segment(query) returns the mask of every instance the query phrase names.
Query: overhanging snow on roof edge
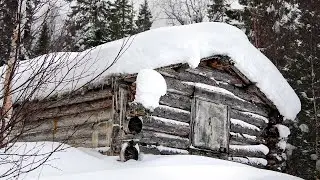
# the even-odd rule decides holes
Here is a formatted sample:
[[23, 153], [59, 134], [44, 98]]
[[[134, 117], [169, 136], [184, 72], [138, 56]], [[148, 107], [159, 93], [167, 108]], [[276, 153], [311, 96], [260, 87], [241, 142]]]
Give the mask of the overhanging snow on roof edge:
[[[37, 68], [41, 68], [41, 62], [46, 61], [53, 61], [58, 67], [45, 84], [43, 88], [37, 93], [36, 97], [44, 97], [53, 90], [60, 93], [67, 92], [75, 89], [94, 79], [92, 83], [97, 83], [103, 80], [107, 76], [113, 74], [128, 74], [137, 73], [142, 69], [153, 69], [180, 63], [187, 63], [194, 68], [200, 63], [200, 59], [215, 55], [225, 55], [230, 57], [233, 61], [235, 67], [239, 70], [263, 92], [267, 98], [271, 100], [285, 118], [294, 120], [301, 108], [301, 104], [298, 97], [282, 75], [266, 56], [264, 55], [251, 44], [244, 33], [236, 27], [222, 23], [210, 22], [181, 26], [158, 28], [138, 34], [132, 37], [107, 43], [79, 53], [60, 53], [50, 54], [45, 56], [41, 56], [23, 63], [19, 68], [20, 74], [16, 75], [17, 81], [13, 86], [18, 87], [24, 83]], [[113, 61], [117, 56], [121, 48], [122, 49], [120, 58], [107, 71], [106, 69]], [[26, 71], [25, 70], [28, 66], [33, 66], [30, 68]], [[57, 85], [60, 80], [64, 82]], [[70, 66], [74, 68], [70, 72]]]

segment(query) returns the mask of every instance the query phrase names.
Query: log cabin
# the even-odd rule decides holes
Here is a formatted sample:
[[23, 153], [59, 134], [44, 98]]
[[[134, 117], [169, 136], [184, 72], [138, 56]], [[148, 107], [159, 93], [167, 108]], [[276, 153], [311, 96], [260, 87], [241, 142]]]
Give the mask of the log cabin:
[[[164, 155], [188, 154], [205, 156], [239, 162], [258, 167], [281, 171], [285, 170], [287, 157], [286, 152], [286, 142], [289, 131], [285, 124], [293, 120], [300, 109], [300, 102], [293, 90], [272, 63], [258, 50], [254, 48], [240, 30], [225, 24], [215, 23], [203, 23], [199, 24], [177, 27], [162, 28], [145, 32], [137, 35], [118, 61], [101, 74], [104, 76], [97, 81], [87, 84], [77, 91], [65, 90], [59, 90], [59, 96], [53, 96], [31, 100], [24, 106], [16, 102], [15, 109], [23, 112], [23, 134], [19, 137], [19, 141], [59, 141], [78, 147], [110, 147], [104, 154], [111, 155], [121, 155], [122, 160], [138, 159], [139, 153]], [[150, 109], [135, 101], [137, 83], [136, 79], [140, 69], [155, 69], [165, 80], [167, 88], [165, 95], [160, 97], [158, 107]], [[95, 51], [103, 52], [94, 63], [105, 62], [107, 57], [104, 52], [111, 52], [118, 53], [116, 49], [123, 43], [119, 40], [101, 46], [91, 51], [91, 60]], [[196, 38], [185, 38], [188, 33], [193, 34]]]

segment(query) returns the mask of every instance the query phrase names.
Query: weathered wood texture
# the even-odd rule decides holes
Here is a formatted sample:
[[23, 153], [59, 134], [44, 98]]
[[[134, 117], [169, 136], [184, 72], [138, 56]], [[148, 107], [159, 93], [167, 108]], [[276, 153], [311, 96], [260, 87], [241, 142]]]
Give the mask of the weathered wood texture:
[[20, 137], [21, 142], [22, 141], [29, 141], [33, 142], [38, 141], [46, 141], [65, 142], [69, 144], [74, 146], [78, 146], [85, 145], [85, 147], [89, 147], [106, 146], [110, 146], [110, 142], [111, 140], [110, 138], [112, 129], [107, 127], [101, 128], [95, 128], [89, 125], [87, 126], [89, 127], [80, 127], [82, 128], [75, 127], [71, 127], [54, 130], [50, 130], [39, 132], [31, 133], [27, 133]]
[[155, 116], [164, 118], [178, 121], [188, 123], [190, 122], [191, 118], [190, 113], [191, 115], [190, 111], [186, 111], [181, 109], [175, 108], [171, 108], [173, 107], [161, 105], [152, 112], [152, 115]]
[[196, 87], [195, 92], [195, 96], [196, 96], [200, 98], [210, 100], [216, 103], [228, 105], [234, 109], [250, 112], [258, 114], [263, 116], [267, 116], [268, 114], [268, 109], [264, 106], [260, 104], [255, 104], [235, 98], [226, 94], [219, 93], [215, 92], [211, 92], [207, 90], [200, 88]]
[[267, 160], [263, 158], [249, 157], [229, 157], [228, 160], [241, 163], [245, 164], [259, 168], [265, 168], [267, 161]]
[[107, 110], [101, 110], [89, 112], [86, 112], [74, 115], [52, 118], [36, 121], [32, 121], [24, 125], [24, 129], [29, 131], [30, 132], [35, 132], [40, 131], [57, 128], [63, 127], [78, 126], [85, 124], [96, 123], [96, 124], [102, 122], [107, 121], [112, 118], [111, 110], [109, 109], [105, 109]]
[[112, 96], [112, 91], [110, 88], [106, 88], [106, 89], [97, 90], [93, 91], [88, 91], [84, 94], [75, 96], [76, 97], [71, 96], [67, 96], [62, 98], [59, 98], [55, 100], [51, 100], [37, 101], [30, 102], [30, 106], [35, 108], [36, 109], [45, 109], [63, 106], [67, 106], [73, 104], [77, 104], [85, 102], [93, 101], [101, 99], [110, 99]]
[[191, 147], [189, 149], [188, 148], [189, 154], [193, 155], [197, 155], [210, 157], [222, 159], [226, 159], [228, 158], [228, 154], [219, 152], [220, 151], [215, 151], [203, 149], [194, 147]]
[[22, 109], [27, 113], [24, 113], [27, 120], [23, 125], [16, 126], [14, 131], [18, 131], [23, 128], [23, 134], [19, 140], [26, 141], [43, 141], [47, 140], [64, 142], [65, 141], [72, 145], [78, 146], [83, 145], [87, 147], [92, 147], [104, 145], [110, 145], [112, 128], [112, 124], [110, 120], [113, 118], [111, 106], [112, 106], [112, 100], [110, 100], [110, 89], [101, 89], [103, 90], [87, 91], [86, 94], [80, 95], [71, 99], [56, 99], [55, 101], [31, 102], [27, 104], [25, 109]]
[[223, 88], [233, 93], [237, 96], [247, 101], [256, 103], [265, 104], [265, 102], [255, 93], [250, 89], [250, 91], [246, 88], [239, 87], [239, 83], [241, 83], [240, 79], [224, 72], [214, 69], [208, 69], [204, 67], [199, 67], [195, 69], [187, 69], [184, 71], [177, 72], [171, 69], [160, 69], [160, 73], [165, 77], [169, 90], [172, 89], [183, 94], [189, 95], [193, 93], [190, 87], [182, 83], [183, 81], [200, 83], [214, 86]]
[[187, 149], [190, 145], [190, 143], [189, 138], [185, 138], [177, 136], [171, 135], [170, 135], [163, 133], [155, 132], [147, 130], [143, 130], [142, 133], [142, 137], [140, 141], [140, 143], [150, 145], [154, 145], [159, 146], [159, 145], [167, 147], [182, 149]]
[[175, 155], [188, 154], [190, 153], [186, 150], [175, 148], [166, 147], [162, 146], [157, 146], [153, 145], [141, 146], [140, 144], [140, 151], [146, 154], [161, 155]]
[[182, 95], [174, 93], [168, 92], [168, 93], [160, 98], [160, 104], [165, 105], [176, 108], [182, 109], [187, 111], [191, 111], [191, 98], [187, 96]]
[[112, 100], [107, 100], [104, 99], [100, 100], [85, 102], [78, 104], [73, 104], [69, 106], [63, 106], [54, 108], [50, 108], [46, 109], [41, 112], [33, 114], [30, 118], [33, 121], [42, 120], [40, 119], [56, 118], [71, 115], [75, 115], [83, 113], [90, 112], [98, 110], [110, 109], [112, 104]]
[[251, 114], [246, 112], [240, 111], [236, 109], [232, 109], [231, 114], [230, 113], [231, 118], [238, 119], [256, 126], [262, 129], [266, 128], [268, 124], [268, 118], [264, 116], [260, 116], [256, 114], [251, 115]]
[[238, 133], [230, 132], [230, 144], [233, 145], [256, 145], [265, 143], [264, 139], [261, 137], [253, 136], [243, 133]]
[[168, 134], [173, 135], [184, 137], [189, 137], [190, 131], [190, 127], [188, 123], [181, 122], [179, 121], [162, 118], [157, 117], [153, 116], [145, 116], [147, 117], [142, 117], [143, 121], [143, 129], [147, 130], [151, 130], [154, 131]]
[[[262, 134], [268, 123], [268, 119], [267, 118], [270, 111], [270, 106], [269, 102], [265, 100], [263, 94], [252, 90], [252, 88], [245, 88], [249, 82], [247, 79], [240, 79], [228, 73], [207, 67], [201, 66], [195, 69], [188, 69], [176, 71], [169, 68], [160, 70], [160, 73], [165, 77], [168, 88], [168, 92], [166, 96], [161, 98], [160, 103], [170, 107], [173, 107], [190, 111], [190, 104], [192, 108], [192, 100], [193, 96], [205, 101], [210, 101], [217, 104], [227, 105], [230, 109], [230, 117], [244, 122], [241, 124], [234, 124], [230, 123], [230, 145], [234, 145], [253, 146], [261, 144], [265, 144]], [[262, 152], [249, 150], [251, 148], [244, 148], [240, 149], [229, 149], [229, 156], [236, 156], [245, 158], [247, 156], [255, 158], [265, 158], [266, 156]], [[214, 157], [223, 157], [223, 153], [211, 150], [206, 150], [203, 148], [197, 148], [193, 147], [188, 149], [189, 153]], [[203, 88], [193, 86], [184, 82], [200, 83], [211, 86], [222, 88], [234, 94], [234, 96], [224, 93], [211, 91]], [[178, 113], [172, 116], [156, 110], [157, 115], [170, 119], [182, 120], [181, 116]], [[255, 166], [263, 166], [260, 164], [251, 164]], [[240, 73], [237, 71], [233, 74]], [[248, 123], [248, 127], [244, 126]], [[191, 123], [191, 129], [193, 126]]]
[[261, 130], [259, 129], [260, 130], [256, 129], [252, 129], [247, 127], [242, 126], [238, 124], [231, 123], [230, 126], [230, 130], [231, 132], [240, 133], [246, 134], [254, 136], [261, 136], [262, 134]]
[[[30, 130], [20, 138], [26, 141], [36, 141], [45, 140], [62, 141], [67, 140], [71, 145], [88, 147], [105, 146], [113, 146], [112, 151], [119, 151], [120, 143], [125, 140], [138, 138], [141, 146], [141, 151], [154, 154], [195, 154], [226, 159], [230, 156], [235, 157], [244, 157], [265, 158], [265, 154], [260, 151], [253, 151], [251, 147], [266, 143], [261, 136], [268, 123], [268, 115], [270, 111], [270, 103], [261, 92], [254, 88], [255, 86], [236, 69], [228, 68], [227, 72], [222, 69], [215, 69], [203, 62], [198, 68], [192, 69], [180, 66], [165, 67], [158, 70], [164, 77], [168, 86], [167, 94], [160, 98], [160, 106], [152, 112], [144, 111], [139, 112], [139, 107], [130, 106], [135, 94], [130, 90], [134, 89], [135, 76], [117, 77], [112, 78], [112, 87], [101, 90], [88, 91], [84, 94], [67, 99], [41, 102], [31, 102], [29, 107], [41, 110], [37, 113], [29, 116], [30, 120], [24, 127]], [[216, 112], [204, 105], [203, 110], [213, 112], [217, 118], [203, 125], [215, 136], [224, 136], [228, 142], [207, 138], [207, 141], [219, 141], [225, 149], [209, 147], [195, 146], [191, 142], [192, 136], [191, 131], [197, 123], [193, 123], [192, 110], [194, 103], [194, 98], [225, 107]], [[141, 134], [130, 136], [124, 132], [128, 119], [137, 116], [142, 117], [143, 127]], [[209, 90], [203, 87], [195, 86], [195, 83], [221, 88], [230, 92]], [[228, 122], [219, 128], [221, 132], [215, 129], [220, 125], [217, 120], [227, 118]], [[230, 118], [237, 119], [241, 123], [229, 123]], [[241, 145], [248, 148], [233, 148]], [[220, 112], [226, 116], [218, 116]], [[232, 148], [228, 148], [229, 143]], [[198, 135], [202, 136], [199, 131]]]
[[255, 146], [260, 146], [258, 145], [249, 145], [251, 146], [245, 145], [232, 145], [231, 147], [230, 145], [229, 151], [231, 156], [244, 157], [251, 157], [266, 158], [266, 156], [262, 150], [256, 150]]
[[203, 101], [196, 98], [194, 101], [194, 104], [192, 113], [192, 125], [191, 123], [192, 131], [192, 136], [191, 134], [192, 143], [195, 147], [213, 150], [218, 151], [223, 147], [227, 153], [229, 138], [229, 119], [228, 108], [226, 105], [211, 103], [213, 102]]

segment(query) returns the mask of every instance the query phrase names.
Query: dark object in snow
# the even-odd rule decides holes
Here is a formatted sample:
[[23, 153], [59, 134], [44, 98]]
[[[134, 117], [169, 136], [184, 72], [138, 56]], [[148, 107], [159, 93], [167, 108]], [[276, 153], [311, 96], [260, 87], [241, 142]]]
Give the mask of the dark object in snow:
[[124, 162], [130, 160], [130, 159], [137, 160], [139, 159], [139, 148], [137, 143], [132, 140], [128, 142], [125, 142], [122, 146], [122, 148], [120, 154], [120, 160]]

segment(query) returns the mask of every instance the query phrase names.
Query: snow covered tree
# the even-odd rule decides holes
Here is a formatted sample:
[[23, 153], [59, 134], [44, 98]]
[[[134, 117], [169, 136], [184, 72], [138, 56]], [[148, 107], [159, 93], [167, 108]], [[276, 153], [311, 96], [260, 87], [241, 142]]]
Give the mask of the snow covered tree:
[[208, 4], [208, 9], [207, 11], [209, 20], [213, 22], [225, 22], [226, 20], [226, 15], [225, 13], [226, 9], [225, 5], [224, 0], [211, 0], [209, 6]]
[[36, 43], [35, 49], [33, 54], [36, 56], [42, 55], [47, 53], [49, 52], [50, 38], [51, 40], [50, 36], [48, 24], [46, 21], [47, 20], [44, 20], [40, 34], [40, 35], [37, 42]]
[[145, 0], [143, 4], [140, 5], [139, 13], [138, 15], [138, 19], [136, 20], [137, 32], [142, 32], [150, 29], [152, 24], [152, 16], [151, 12], [149, 8], [148, 2], [149, 1]]
[[108, 32], [109, 20], [109, 3], [103, 0], [75, 0], [75, 5], [71, 7], [72, 11], [69, 15], [68, 25], [69, 23], [68, 32], [71, 37], [73, 42], [69, 45], [71, 50], [80, 51], [92, 47], [96, 46], [109, 41], [110, 39]]
[[111, 3], [110, 8], [110, 24], [109, 29], [111, 40], [115, 40], [120, 39], [124, 37], [127, 37], [134, 34], [136, 30], [134, 22], [134, 14], [133, 7], [129, 2], [128, 0], [117, 0], [113, 3]]
[[210, 0], [159, 0], [158, 2], [158, 6], [160, 7], [162, 12], [164, 13], [169, 24], [174, 25], [183, 25], [195, 23], [199, 23], [204, 21], [207, 15], [207, 8], [209, 1]]
[[211, 0], [207, 10], [209, 21], [216, 22], [224, 22], [237, 27], [245, 31], [244, 24], [243, 16], [245, 15], [244, 12], [245, 6], [241, 5], [238, 1], [215, 0]]
[[319, 123], [320, 111], [320, 45], [320, 35], [318, 31], [320, 27], [320, 1], [309, 2], [311, 1], [298, 1], [299, 9], [301, 15], [299, 19], [299, 25], [296, 31], [298, 33], [297, 44], [294, 52], [296, 56], [287, 66], [288, 81], [289, 81], [298, 93], [302, 104], [302, 110], [298, 117], [299, 120], [292, 129], [292, 136], [297, 137], [291, 141], [298, 149], [293, 156], [293, 157], [289, 162], [289, 168], [288, 173], [295, 174], [306, 179], [315, 179], [320, 178], [319, 166], [317, 171], [316, 163], [319, 163], [319, 155], [320, 151], [319, 142], [319, 135], [320, 127]]

